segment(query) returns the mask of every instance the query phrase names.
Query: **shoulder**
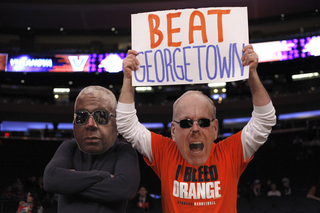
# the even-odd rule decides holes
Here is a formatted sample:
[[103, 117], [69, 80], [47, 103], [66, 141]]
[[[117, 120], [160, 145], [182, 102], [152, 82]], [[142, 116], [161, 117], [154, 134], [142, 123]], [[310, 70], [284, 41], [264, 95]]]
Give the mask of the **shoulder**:
[[234, 145], [232, 144], [239, 142], [237, 143], [241, 142], [241, 137], [242, 131], [239, 132], [234, 134], [222, 140], [217, 143], [219, 145]]
[[181, 154], [177, 145], [175, 141], [172, 139], [168, 137], [152, 132], [151, 131], [152, 141], [152, 146], [153, 158], [158, 158], [155, 156], [161, 157], [162, 159], [167, 158], [163, 156], [180, 156]]
[[78, 148], [78, 146], [75, 140], [66, 140], [62, 142], [59, 147], [58, 150], [63, 151], [72, 150], [76, 150], [74, 149]]
[[174, 140], [168, 137], [152, 132], [151, 133], [151, 137], [152, 149], [155, 150], [159, 151], [165, 154], [168, 154], [170, 149], [170, 152], [174, 152], [177, 150], [179, 151], [176, 143]]
[[217, 155], [226, 156], [226, 154], [233, 156], [232, 158], [236, 159], [235, 156], [243, 156], [242, 153], [243, 148], [242, 150], [241, 136], [241, 132], [236, 133], [218, 142], [213, 144], [211, 151], [212, 154]]
[[77, 144], [75, 140], [66, 140], [62, 142], [61, 145], [62, 146], [75, 146], [76, 145], [77, 147]]
[[152, 132], [151, 133], [152, 143], [158, 142], [162, 145], [169, 145], [173, 143], [175, 144], [173, 140], [171, 138], [164, 136], [163, 135]]

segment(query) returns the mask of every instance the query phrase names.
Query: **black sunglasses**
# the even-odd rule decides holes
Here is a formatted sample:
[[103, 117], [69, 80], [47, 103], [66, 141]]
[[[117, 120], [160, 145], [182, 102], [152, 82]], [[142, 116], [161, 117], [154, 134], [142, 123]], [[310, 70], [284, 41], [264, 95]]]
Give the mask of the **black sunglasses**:
[[[174, 120], [174, 122], [179, 123], [181, 128], [191, 128], [193, 125], [194, 121], [191, 119], [182, 119], [184, 120], [180, 120], [180, 122]], [[198, 125], [203, 128], [205, 127], [209, 127], [212, 121], [216, 120], [215, 119], [209, 120], [211, 119], [204, 118], [197, 120]]]
[[74, 121], [75, 125], [85, 125], [91, 115], [96, 123], [96, 124], [103, 125], [107, 125], [109, 122], [110, 117], [116, 117], [111, 113], [110, 113], [106, 110], [94, 110], [91, 114], [89, 111], [85, 110], [78, 110], [74, 115]]

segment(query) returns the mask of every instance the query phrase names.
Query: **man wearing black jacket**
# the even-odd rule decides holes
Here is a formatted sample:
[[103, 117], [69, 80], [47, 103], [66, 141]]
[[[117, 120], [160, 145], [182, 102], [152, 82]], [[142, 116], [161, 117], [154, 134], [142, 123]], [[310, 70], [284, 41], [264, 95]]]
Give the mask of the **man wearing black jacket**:
[[58, 194], [58, 213], [65, 213], [75, 212], [79, 213], [88, 213], [125, 212], [127, 203], [134, 195], [139, 185], [140, 177], [138, 158], [135, 150], [128, 143], [115, 141], [118, 134], [115, 119], [117, 102], [113, 93], [107, 89], [99, 86], [90, 86], [83, 89], [79, 94], [75, 102], [73, 127], [75, 140], [67, 140], [62, 143], [47, 166], [44, 173], [44, 187], [46, 191]]

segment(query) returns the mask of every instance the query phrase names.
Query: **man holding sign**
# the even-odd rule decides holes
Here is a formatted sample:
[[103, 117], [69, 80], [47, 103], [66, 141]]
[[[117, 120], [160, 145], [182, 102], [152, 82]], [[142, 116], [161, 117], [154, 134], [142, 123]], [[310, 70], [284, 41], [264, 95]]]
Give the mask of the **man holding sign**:
[[248, 68], [248, 81], [251, 91], [254, 108], [251, 119], [241, 131], [218, 143], [214, 143], [218, 134], [218, 122], [216, 118], [216, 109], [212, 100], [199, 91], [188, 91], [175, 101], [173, 108], [173, 118], [171, 124], [171, 133], [172, 139], [152, 132], [145, 128], [138, 120], [134, 106], [134, 89], [133, 84], [134, 74], [133, 70], [138, 70], [141, 64], [137, 57], [138, 52], [130, 49], [127, 56], [123, 62], [124, 77], [122, 90], [119, 99], [117, 110], [117, 125], [119, 133], [126, 139], [143, 155], [146, 162], [155, 172], [161, 180], [162, 202], [163, 212], [224, 212], [228, 213], [236, 212], [237, 190], [238, 181], [241, 175], [257, 150], [266, 140], [276, 122], [275, 110], [268, 94], [261, 82], [257, 73], [258, 57], [250, 44], [242, 48], [241, 64]]

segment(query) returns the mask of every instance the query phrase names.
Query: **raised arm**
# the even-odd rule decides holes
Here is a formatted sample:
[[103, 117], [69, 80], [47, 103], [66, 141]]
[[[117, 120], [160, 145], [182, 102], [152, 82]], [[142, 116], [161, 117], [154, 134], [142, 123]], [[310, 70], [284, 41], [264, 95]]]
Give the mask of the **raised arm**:
[[268, 137], [271, 132], [272, 128], [276, 123], [275, 109], [272, 104], [270, 97], [268, 93], [261, 82], [257, 72], [258, 62], [258, 55], [254, 51], [252, 45], [248, 45], [243, 48], [244, 53], [242, 57], [243, 65], [249, 65], [249, 77], [248, 81], [252, 96], [252, 99], [254, 110], [252, 114], [252, 117], [246, 126], [242, 130], [241, 138], [243, 147], [244, 159], [249, 160], [259, 147], [265, 143]]
[[128, 142], [132, 143], [132, 146], [139, 151], [142, 155], [146, 156], [151, 163], [153, 160], [151, 145], [151, 134], [139, 121], [137, 117], [136, 112], [134, 105], [134, 88], [132, 85], [132, 71], [139, 69], [139, 61], [135, 58], [138, 52], [134, 50], [129, 50], [127, 56], [123, 62], [123, 69], [124, 75], [123, 80], [123, 84], [120, 96], [119, 97], [119, 102], [117, 108], [117, 118], [116, 116], [117, 123], [117, 127], [119, 132]]
[[132, 85], [132, 74], [133, 70], [137, 70], [139, 67], [139, 62], [136, 58], [135, 56], [139, 53], [138, 52], [134, 50], [129, 50], [126, 58], [124, 59], [123, 64], [123, 73], [124, 75], [123, 80], [123, 84], [121, 92], [119, 99], [119, 102], [124, 103], [131, 104], [129, 103], [134, 103], [134, 88]]
[[258, 65], [258, 56], [254, 51], [252, 45], [248, 45], [243, 48], [244, 53], [242, 57], [243, 65], [249, 65], [249, 77], [248, 81], [252, 96], [253, 105], [256, 106], [264, 106], [268, 104], [271, 100], [268, 93], [262, 84], [258, 75], [257, 69]]

